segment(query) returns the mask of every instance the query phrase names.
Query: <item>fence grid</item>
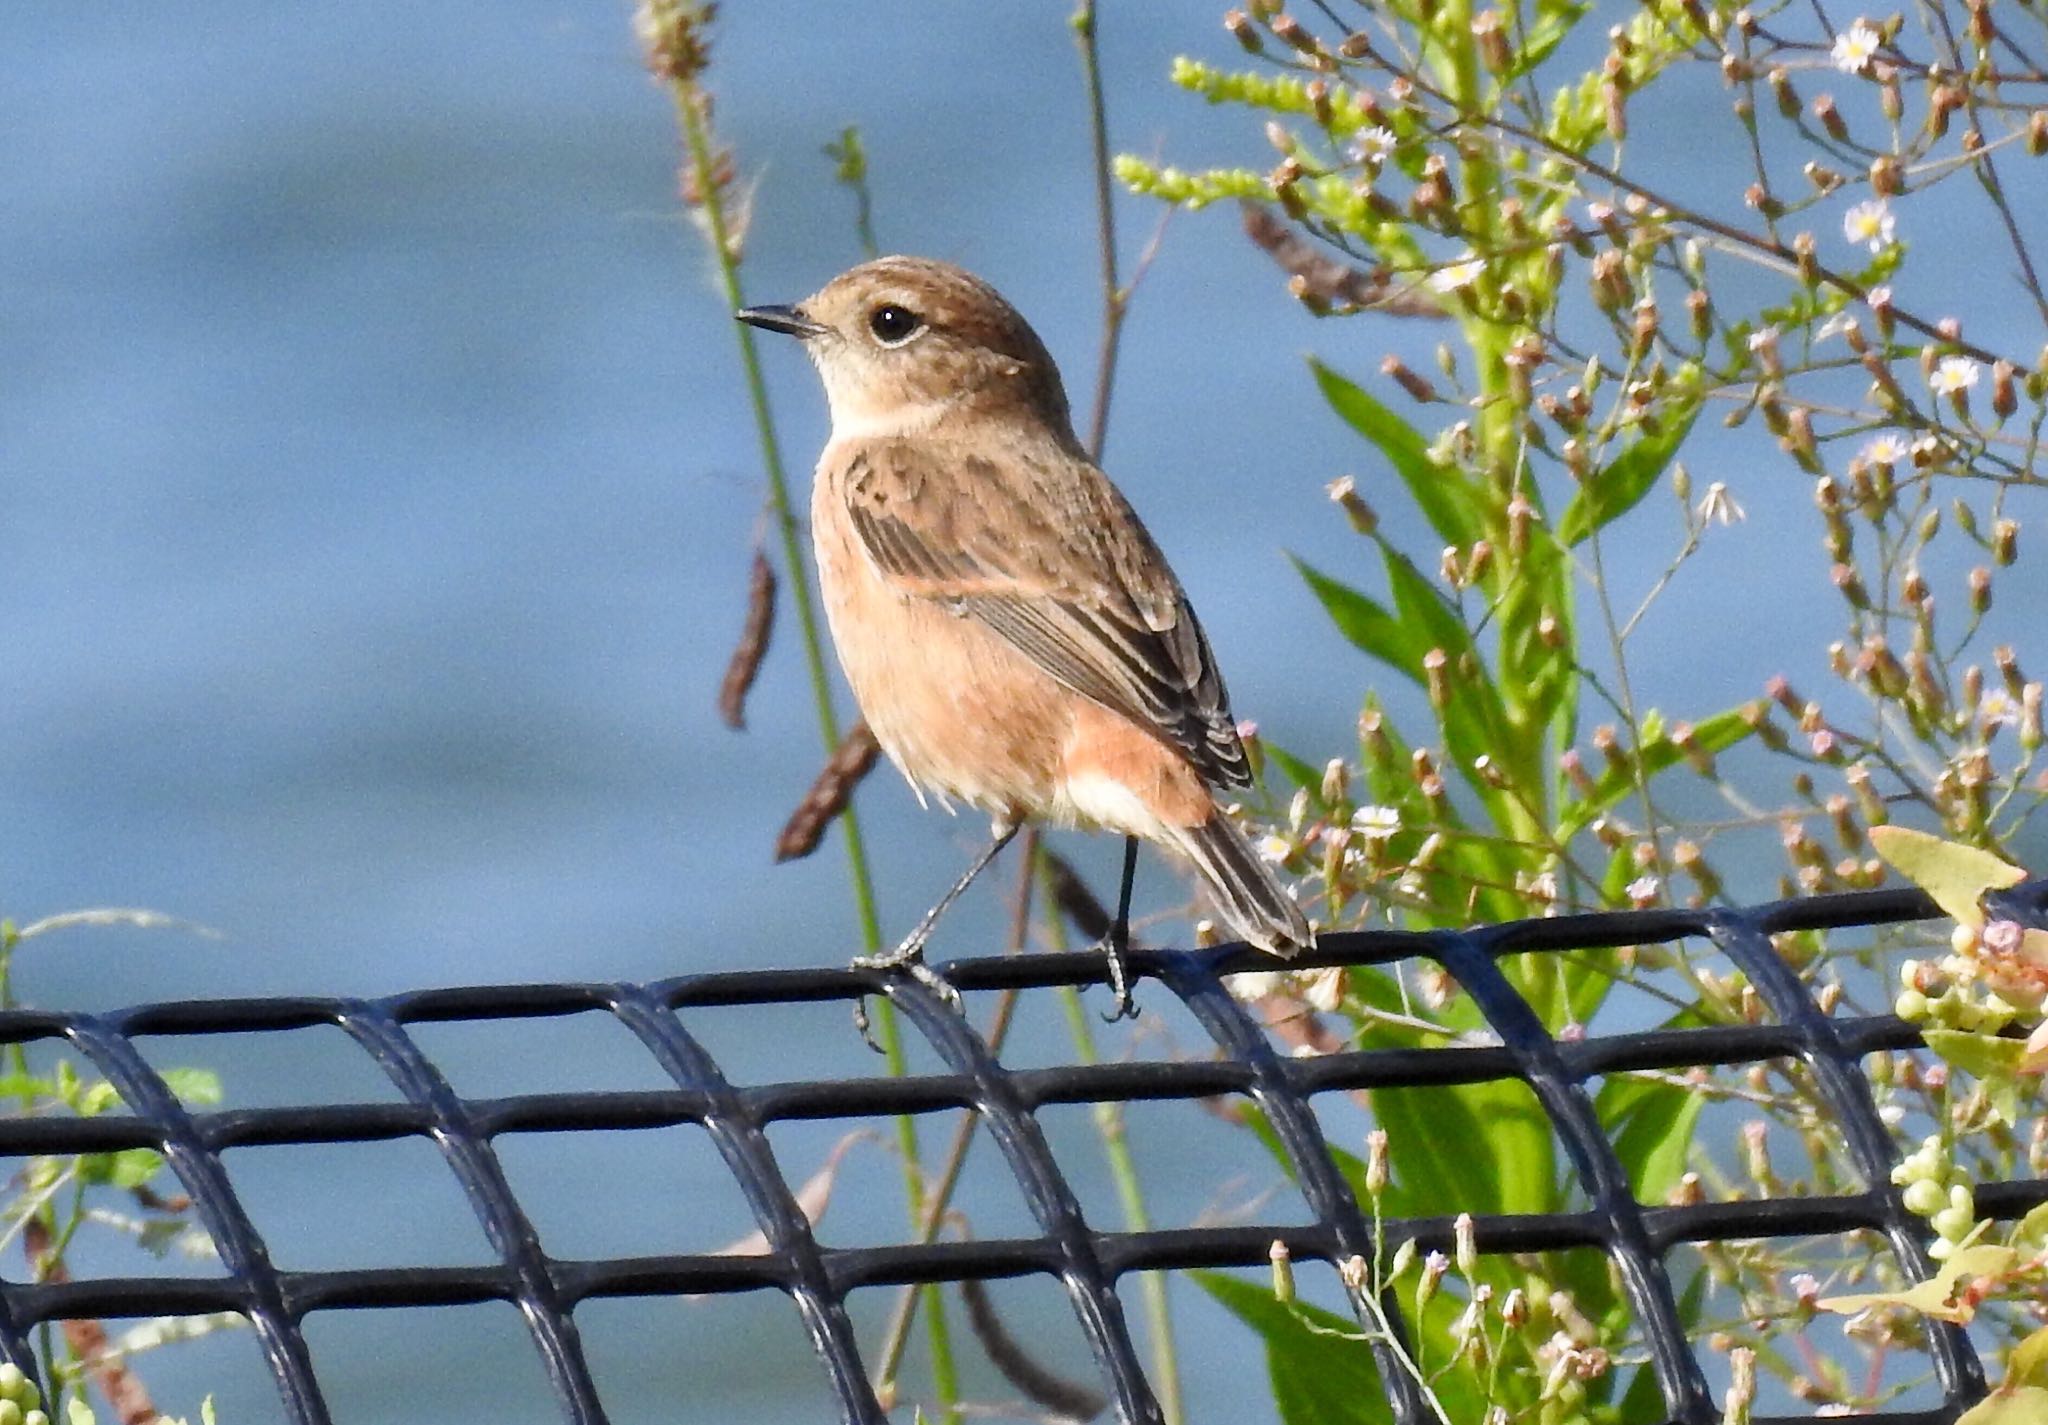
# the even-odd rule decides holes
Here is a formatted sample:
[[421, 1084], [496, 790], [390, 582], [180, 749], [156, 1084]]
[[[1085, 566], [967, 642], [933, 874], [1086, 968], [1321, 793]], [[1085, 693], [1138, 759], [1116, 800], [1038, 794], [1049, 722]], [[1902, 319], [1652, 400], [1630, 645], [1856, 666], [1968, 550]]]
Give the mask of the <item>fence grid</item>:
[[[331, 1417], [302, 1327], [310, 1312], [508, 1302], [519, 1310], [567, 1422], [606, 1425], [573, 1312], [592, 1298], [781, 1291], [794, 1301], [848, 1425], [884, 1423], [845, 1304], [859, 1287], [1045, 1275], [1058, 1280], [1102, 1372], [1117, 1419], [1135, 1425], [1162, 1421], [1116, 1293], [1119, 1279], [1137, 1270], [1264, 1265], [1277, 1239], [1297, 1258], [1338, 1263], [1413, 1239], [1421, 1249], [1450, 1249], [1455, 1215], [1370, 1222], [1328, 1149], [1311, 1099], [1328, 1092], [1519, 1079], [1536, 1095], [1591, 1202], [1583, 1211], [1477, 1218], [1482, 1253], [1597, 1248], [1614, 1262], [1673, 1425], [1716, 1425], [1721, 1418], [1675, 1300], [1665, 1255], [1682, 1244], [1869, 1230], [1881, 1234], [1909, 1275], [1929, 1276], [1928, 1234], [1888, 1181], [1898, 1153], [1858, 1061], [1870, 1052], [1918, 1047], [1919, 1031], [1895, 1017], [1826, 1015], [1770, 941], [1782, 931], [1869, 928], [1938, 916], [1922, 892], [1905, 889], [1820, 896], [1737, 909], [1661, 910], [1553, 917], [1456, 931], [1331, 933], [1299, 966], [1435, 961], [1481, 1008], [1498, 1044], [1286, 1056], [1226, 989], [1222, 976], [1272, 965], [1247, 948], [1133, 951], [1134, 970], [1188, 1007], [1220, 1058], [1006, 1069], [969, 1022], [910, 979], [837, 969], [720, 972], [647, 983], [522, 985], [437, 989], [372, 1000], [299, 997], [157, 1003], [99, 1015], [22, 1009], [0, 1012], [0, 1043], [67, 1042], [119, 1091], [125, 1113], [87, 1119], [0, 1119], [0, 1155], [72, 1154], [148, 1147], [163, 1154], [220, 1254], [220, 1277], [0, 1281], [0, 1355], [34, 1374], [29, 1332], [54, 1320], [239, 1312], [250, 1321], [293, 1425], [326, 1425]], [[1842, 1131], [1862, 1192], [1669, 1206], [1638, 1202], [1584, 1085], [1597, 1075], [1774, 1060], [1799, 1061]], [[1107, 1233], [1090, 1226], [1034, 1115], [1041, 1106], [1205, 1098], [1246, 1094], [1268, 1122], [1315, 1222]], [[1020, 1188], [1040, 1236], [839, 1248], [820, 1244], [768, 1144], [771, 1122], [965, 1110], [979, 1114]], [[550, 1256], [509, 1183], [492, 1140], [504, 1133], [655, 1129], [700, 1124], [745, 1196], [768, 1250], [571, 1260]], [[230, 1147], [385, 1142], [426, 1137], [458, 1180], [498, 1260], [478, 1266], [291, 1271], [278, 1269], [220, 1159]], [[1680, 940], [1710, 941], [1745, 974], [1776, 1022], [1557, 1039], [1498, 967], [1501, 958]], [[849, 1000], [861, 992], [888, 994], [946, 1068], [938, 1074], [734, 1085], [689, 1028], [693, 1008]], [[337, 1026], [390, 1080], [401, 1100], [198, 1112], [186, 1109], [134, 1045], [135, 1037], [268, 1033]], [[555, 1017], [608, 1012], [637, 1038], [673, 1087], [463, 1099], [415, 1039], [409, 1025]], [[1930, 1322], [1929, 1347], [1942, 1405], [1858, 1417], [1882, 1425], [1947, 1425], [1986, 1391], [1983, 1367], [1962, 1328]], [[1100, 956], [1034, 954], [954, 961], [940, 968], [962, 990], [1028, 990], [1103, 982]], [[1976, 1187], [1978, 1215], [2011, 1220], [2048, 1199], [2048, 1181], [2011, 1179]], [[1399, 1425], [1430, 1419], [1419, 1388], [1382, 1348], [1381, 1377]], [[2031, 881], [1991, 898], [1998, 914], [2048, 929], [2048, 880]], [[1402, 1307], [1390, 1294], [1377, 1304], [1399, 1333]]]

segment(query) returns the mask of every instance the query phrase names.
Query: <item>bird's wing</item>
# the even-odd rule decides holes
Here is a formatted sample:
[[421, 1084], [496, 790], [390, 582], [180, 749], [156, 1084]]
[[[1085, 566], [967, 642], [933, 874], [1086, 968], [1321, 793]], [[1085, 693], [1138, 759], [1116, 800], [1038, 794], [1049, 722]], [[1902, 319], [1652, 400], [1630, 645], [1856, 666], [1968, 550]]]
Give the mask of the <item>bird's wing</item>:
[[1182, 588], [1131, 507], [1098, 469], [1059, 450], [995, 461], [934, 442], [872, 441], [849, 454], [842, 485], [854, 528], [882, 575], [906, 594], [944, 603], [987, 626], [1065, 686], [1153, 730], [1183, 751], [1208, 782], [1221, 787], [1249, 786], [1250, 772], [1213, 654]]

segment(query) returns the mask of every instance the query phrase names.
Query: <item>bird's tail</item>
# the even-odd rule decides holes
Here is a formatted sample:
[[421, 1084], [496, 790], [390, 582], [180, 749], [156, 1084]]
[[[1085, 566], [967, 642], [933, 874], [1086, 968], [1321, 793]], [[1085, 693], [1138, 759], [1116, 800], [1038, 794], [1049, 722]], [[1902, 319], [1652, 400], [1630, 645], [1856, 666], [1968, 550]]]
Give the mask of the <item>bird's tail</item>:
[[1174, 839], [1200, 872], [1228, 925], [1251, 945], [1285, 958], [1313, 945], [1313, 934], [1302, 912], [1230, 818], [1219, 810], [1201, 825], [1173, 828]]

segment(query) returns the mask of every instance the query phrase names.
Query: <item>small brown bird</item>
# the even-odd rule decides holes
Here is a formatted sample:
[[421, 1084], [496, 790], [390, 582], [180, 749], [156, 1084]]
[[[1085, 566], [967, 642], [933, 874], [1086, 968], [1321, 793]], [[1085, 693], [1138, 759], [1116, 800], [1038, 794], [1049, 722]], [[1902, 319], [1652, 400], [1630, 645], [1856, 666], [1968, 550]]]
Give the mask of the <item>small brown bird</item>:
[[936, 920], [1028, 820], [1111, 829], [1128, 837], [1118, 919], [1106, 945], [1119, 1015], [1131, 1011], [1123, 963], [1137, 837], [1188, 857], [1201, 874], [1227, 923], [1248, 942], [1281, 956], [1312, 943], [1303, 913], [1217, 804], [1214, 791], [1250, 785], [1248, 763], [1213, 656], [1183, 589], [1136, 513], [1076, 440], [1058, 368], [1032, 328], [993, 287], [949, 263], [890, 256], [851, 269], [798, 305], [746, 308], [740, 320], [798, 337], [823, 378], [833, 427], [813, 482], [812, 525], [823, 597], [842, 666], [877, 741], [920, 796], [967, 803], [992, 817], [994, 842], [892, 953], [854, 961], [859, 968], [905, 969], [948, 996], [953, 992], [921, 959]]

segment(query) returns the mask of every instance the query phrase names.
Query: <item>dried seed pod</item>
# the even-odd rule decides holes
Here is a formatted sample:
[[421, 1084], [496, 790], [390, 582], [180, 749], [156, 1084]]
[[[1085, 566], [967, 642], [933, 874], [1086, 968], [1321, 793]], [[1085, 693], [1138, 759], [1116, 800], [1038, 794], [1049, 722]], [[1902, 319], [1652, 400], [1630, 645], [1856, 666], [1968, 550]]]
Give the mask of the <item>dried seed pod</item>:
[[1396, 281], [1389, 269], [1364, 270], [1329, 256], [1261, 205], [1245, 201], [1240, 208], [1245, 235], [1270, 256], [1281, 269], [1302, 283], [1304, 300], [1318, 300], [1331, 309], [1370, 309], [1398, 316], [1443, 316], [1442, 305], [1420, 283]]
[[720, 686], [718, 708], [721, 718], [730, 729], [740, 730], [745, 728], [745, 702], [771, 643], [777, 594], [777, 579], [773, 567], [763, 553], [757, 549], [753, 557], [747, 611], [740, 638], [733, 651]]
[[1391, 378], [1413, 399], [1419, 403], [1434, 403], [1441, 399], [1432, 384], [1425, 378], [1411, 369], [1395, 355], [1389, 354], [1383, 358], [1381, 365], [1382, 374]]
[[1094, 1385], [1066, 1377], [1037, 1358], [1004, 1324], [983, 1282], [970, 1278], [958, 1283], [970, 1328], [991, 1362], [1010, 1385], [1032, 1403], [1060, 1418], [1090, 1421], [1102, 1413], [1110, 1402]]
[[815, 850], [829, 824], [846, 807], [854, 790], [873, 768], [879, 756], [879, 745], [864, 720], [852, 726], [784, 827], [776, 842], [777, 863], [803, 858]]

